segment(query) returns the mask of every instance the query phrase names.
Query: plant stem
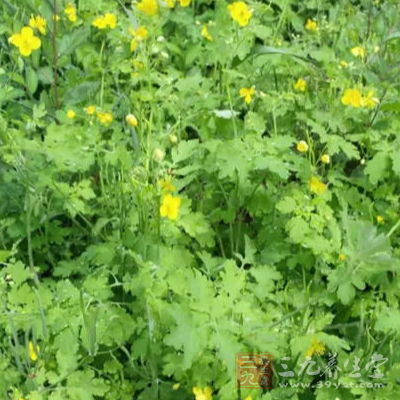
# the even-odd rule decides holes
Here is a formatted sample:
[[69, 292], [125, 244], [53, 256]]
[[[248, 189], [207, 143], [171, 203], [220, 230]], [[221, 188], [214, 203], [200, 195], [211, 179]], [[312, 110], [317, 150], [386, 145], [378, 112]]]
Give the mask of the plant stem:
[[393, 234], [400, 225], [400, 218], [399, 220], [390, 230], [387, 235], [388, 238]]
[[231, 113], [231, 117], [234, 133], [236, 138], [238, 135], [237, 128], [235, 118], [236, 118], [234, 114], [233, 105], [232, 99], [229, 86], [229, 80], [227, 83], [227, 92], [229, 103]]
[[38, 277], [34, 269], [34, 264], [32, 247], [31, 238], [31, 203], [30, 199], [29, 186], [27, 188], [26, 210], [26, 229], [27, 241], [28, 249], [29, 267], [31, 271], [33, 278], [35, 284], [38, 289], [40, 285]]
[[54, 96], [55, 108], [57, 109], [59, 108], [58, 87], [58, 64], [57, 43], [56, 39], [57, 31], [57, 0], [53, 0], [53, 33], [52, 37], [53, 55], [53, 76]]

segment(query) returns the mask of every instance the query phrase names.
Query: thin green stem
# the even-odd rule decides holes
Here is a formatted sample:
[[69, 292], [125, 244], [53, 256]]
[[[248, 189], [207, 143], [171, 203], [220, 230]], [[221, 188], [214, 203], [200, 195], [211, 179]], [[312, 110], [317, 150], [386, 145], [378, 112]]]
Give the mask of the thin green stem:
[[27, 187], [26, 206], [26, 230], [28, 250], [29, 266], [31, 272], [33, 277], [34, 283], [38, 289], [40, 285], [39, 280], [34, 268], [34, 263], [32, 246], [31, 235], [31, 213], [32, 211], [31, 206], [31, 202], [29, 190], [29, 186]]
[[387, 235], [388, 238], [395, 232], [400, 225], [400, 218], [397, 223], [391, 228]]

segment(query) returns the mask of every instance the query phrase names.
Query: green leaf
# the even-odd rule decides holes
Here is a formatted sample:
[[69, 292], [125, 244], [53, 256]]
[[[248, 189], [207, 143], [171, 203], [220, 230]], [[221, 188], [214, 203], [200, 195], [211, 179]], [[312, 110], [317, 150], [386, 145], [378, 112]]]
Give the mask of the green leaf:
[[365, 171], [366, 175], [368, 175], [370, 180], [373, 185], [375, 185], [381, 180], [385, 177], [387, 169], [388, 155], [386, 152], [379, 152], [374, 156], [372, 160], [368, 161]]
[[355, 289], [351, 283], [352, 282], [345, 282], [341, 284], [340, 283], [338, 290], [338, 297], [344, 305], [348, 304], [354, 299], [355, 295]]
[[396, 39], [400, 39], [400, 31], [395, 31], [388, 35], [386, 39], [384, 40], [385, 42], [388, 41]]
[[32, 95], [35, 93], [38, 87], [38, 78], [36, 73], [34, 69], [30, 67], [28, 67], [26, 71], [26, 84], [29, 91]]
[[297, 207], [297, 204], [295, 200], [291, 197], [289, 197], [287, 196], [277, 203], [276, 207], [281, 213], [286, 214], [292, 213]]
[[283, 55], [299, 59], [308, 63], [311, 63], [317, 66], [321, 65], [319, 62], [309, 57], [304, 56], [287, 49], [282, 48], [270, 47], [272, 46], [255, 45], [249, 55], [245, 58], [260, 56], [263, 55]]
[[255, 165], [255, 169], [265, 169], [271, 172], [277, 174], [281, 178], [285, 180], [289, 178], [290, 172], [288, 163], [283, 161], [280, 157], [266, 155], [261, 157], [256, 160]]
[[380, 310], [376, 315], [377, 319], [375, 327], [376, 331], [382, 331], [387, 332], [392, 330], [398, 332], [400, 329], [400, 311], [391, 307], [390, 309]]
[[203, 350], [207, 343], [208, 335], [208, 329], [204, 322], [206, 322], [204, 314], [196, 313], [196, 314], [189, 309], [182, 305], [175, 303], [165, 310], [172, 316], [176, 323], [176, 325], [171, 327], [170, 333], [165, 336], [164, 340], [167, 345], [172, 346], [177, 350], [183, 350], [183, 368], [186, 369], [190, 368], [191, 366], [198, 357], [199, 353]]
[[70, 34], [67, 33], [62, 35], [61, 39], [59, 43], [58, 51], [60, 60], [63, 56], [67, 56], [77, 49], [81, 44], [85, 43], [90, 32], [88, 28], [83, 27], [81, 28], [72, 30]]
[[175, 147], [172, 151], [172, 157], [174, 164], [176, 164], [189, 158], [195, 154], [198, 150], [199, 146], [199, 141], [197, 140], [192, 140], [188, 141], [181, 141], [177, 147]]
[[17, 287], [19, 286], [26, 281], [31, 277], [31, 274], [29, 268], [26, 268], [22, 262], [20, 261], [19, 261], [14, 264], [9, 265], [7, 268], [7, 272], [15, 283]]
[[65, 104], [72, 105], [83, 102], [87, 99], [93, 97], [99, 88], [100, 86], [100, 82], [96, 82], [86, 81], [70, 89], [64, 94], [63, 99]]
[[53, 82], [53, 71], [51, 67], [43, 67], [37, 70], [37, 76], [40, 82], [41, 82], [44, 84], [52, 84]]
[[179, 224], [185, 231], [188, 235], [195, 239], [199, 242], [201, 246], [206, 247], [210, 247], [214, 246], [214, 233], [209, 222], [202, 213], [196, 212], [192, 212], [179, 218]]

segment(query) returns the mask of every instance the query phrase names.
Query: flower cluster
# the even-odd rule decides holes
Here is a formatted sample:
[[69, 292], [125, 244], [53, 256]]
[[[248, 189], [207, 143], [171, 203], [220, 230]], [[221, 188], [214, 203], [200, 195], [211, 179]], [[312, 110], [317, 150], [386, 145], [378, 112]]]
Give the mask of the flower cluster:
[[313, 193], [317, 194], [321, 194], [325, 192], [326, 188], [326, 184], [322, 183], [319, 178], [315, 176], [313, 176], [308, 183], [310, 189]]
[[113, 116], [111, 113], [107, 112], [102, 112], [98, 111], [96, 115], [101, 124], [107, 126], [113, 122]]
[[97, 17], [93, 22], [92, 25], [99, 29], [99, 30], [103, 30], [107, 28], [114, 29], [116, 28], [117, 22], [117, 18], [115, 14], [111, 13], [106, 13], [105, 15]]
[[306, 353], [306, 357], [311, 357], [316, 354], [317, 355], [323, 355], [325, 352], [325, 345], [317, 340], [318, 339], [313, 338], [311, 342], [311, 346], [308, 349]]
[[36, 17], [32, 15], [29, 21], [29, 26], [34, 29], [38, 29], [39, 32], [43, 35], [47, 34], [46, 33], [46, 21], [42, 16], [38, 15]]
[[198, 387], [194, 387], [193, 390], [194, 395], [196, 400], [212, 400], [212, 391], [211, 387], [207, 386], [203, 389], [203, 390]]
[[69, 20], [69, 21], [73, 23], [77, 21], [76, 8], [73, 3], [68, 3], [65, 9], [64, 8], [64, 12], [67, 16]]
[[148, 32], [145, 26], [141, 26], [136, 29], [136, 30], [132, 28], [129, 29], [129, 33], [134, 37], [132, 38], [130, 46], [131, 52], [134, 52], [137, 48], [139, 43], [143, 40], [147, 38], [148, 34]]
[[380, 101], [376, 98], [375, 98], [372, 90], [369, 91], [366, 96], [362, 96], [361, 92], [357, 89], [346, 89], [341, 99], [341, 103], [347, 106], [351, 106], [357, 108], [374, 108]]

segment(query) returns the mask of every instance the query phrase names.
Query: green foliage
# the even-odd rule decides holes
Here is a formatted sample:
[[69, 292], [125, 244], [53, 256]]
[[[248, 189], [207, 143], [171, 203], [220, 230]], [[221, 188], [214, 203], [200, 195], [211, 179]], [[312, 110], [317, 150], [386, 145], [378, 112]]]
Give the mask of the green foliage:
[[[251, 21], [241, 27], [230, 15], [227, 1], [181, 0], [170, 8], [160, 0], [155, 15], [145, 14], [135, 2], [106, 0], [3, 0], [0, 4], [0, 396], [4, 400], [194, 400], [193, 388], [211, 386], [214, 400], [289, 400], [397, 400], [399, 391], [400, 265], [400, 139], [399, 96], [400, 8], [397, 0], [250, 1]], [[274, 389], [236, 389], [235, 356], [237, 352], [273, 353]], [[298, 373], [301, 365], [316, 346], [321, 346], [313, 358], [322, 369], [334, 352], [343, 370], [335, 382], [343, 384], [339, 389], [326, 385], [328, 379]], [[39, 15], [46, 21], [45, 33], [33, 26], [33, 34], [40, 39], [40, 47], [28, 43], [30, 54], [25, 56], [17, 35]], [[369, 378], [366, 366], [377, 353], [390, 360], [381, 366], [383, 378]], [[361, 378], [349, 376], [355, 356], [360, 360]], [[385, 384], [379, 391], [359, 386], [360, 382]], [[281, 377], [283, 358], [295, 377]], [[106, 28], [100, 30], [98, 18], [108, 18]], [[308, 18], [316, 22], [317, 30], [306, 28]], [[355, 56], [353, 48], [361, 46], [365, 56]], [[30, 351], [38, 345], [37, 358]]]

